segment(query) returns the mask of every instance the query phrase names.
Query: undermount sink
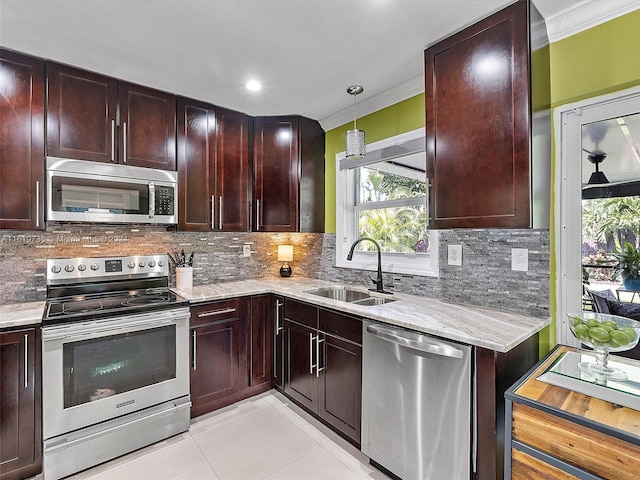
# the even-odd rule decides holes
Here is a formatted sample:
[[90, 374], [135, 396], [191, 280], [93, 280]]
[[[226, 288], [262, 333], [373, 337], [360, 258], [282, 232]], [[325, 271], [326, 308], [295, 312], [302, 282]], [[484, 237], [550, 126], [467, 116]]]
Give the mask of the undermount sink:
[[372, 296], [367, 292], [362, 291], [340, 286], [333, 286], [331, 287], [325, 287], [312, 290], [308, 290], [304, 293], [307, 293], [335, 300], [343, 301], [359, 305], [364, 305], [368, 306], [379, 305], [393, 301], [395, 300], [385, 298]]

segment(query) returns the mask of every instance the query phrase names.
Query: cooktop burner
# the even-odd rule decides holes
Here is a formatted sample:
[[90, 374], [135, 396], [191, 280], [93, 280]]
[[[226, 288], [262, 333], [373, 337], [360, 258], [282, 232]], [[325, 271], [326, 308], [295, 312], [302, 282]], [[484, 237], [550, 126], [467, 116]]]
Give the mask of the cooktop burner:
[[160, 291], [156, 289], [147, 290], [103, 293], [84, 295], [76, 295], [51, 299], [47, 302], [43, 324], [62, 323], [117, 315], [139, 313], [159, 309], [164, 309], [175, 306], [180, 306], [189, 304], [186, 300], [167, 289]]

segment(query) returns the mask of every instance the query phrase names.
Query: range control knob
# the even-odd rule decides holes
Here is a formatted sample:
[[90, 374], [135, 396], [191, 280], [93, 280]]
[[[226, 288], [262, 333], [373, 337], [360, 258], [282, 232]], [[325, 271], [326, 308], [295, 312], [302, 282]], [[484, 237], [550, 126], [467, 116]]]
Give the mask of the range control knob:
[[155, 267], [156, 263], [154, 260], [151, 260], [148, 262], [148, 266], [152, 268]]
[[165, 263], [163, 260], [159, 260], [158, 262], [158, 266], [160, 267], [164, 267]]
[[136, 267], [136, 266], [135, 262], [131, 261], [127, 264], [127, 266], [128, 268], [132, 269]]
[[55, 274], [60, 273], [62, 269], [59, 265], [54, 265], [51, 267], [51, 271]]
[[86, 269], [86, 265], [82, 264], [78, 265], [77, 269], [80, 271], [85, 271]]
[[74, 266], [70, 264], [67, 264], [64, 268], [66, 272], [73, 272], [74, 268]]
[[145, 267], [145, 265], [146, 265], [144, 261], [140, 261], [139, 263], [139, 267]]
[[100, 267], [99, 264], [95, 263], [90, 266], [90, 267], [92, 271], [96, 271], [99, 270]]

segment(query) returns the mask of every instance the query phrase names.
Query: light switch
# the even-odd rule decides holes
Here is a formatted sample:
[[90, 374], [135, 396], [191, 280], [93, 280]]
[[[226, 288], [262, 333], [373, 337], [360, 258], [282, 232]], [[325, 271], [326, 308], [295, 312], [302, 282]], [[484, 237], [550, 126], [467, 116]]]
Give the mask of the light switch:
[[448, 264], [453, 265], [462, 266], [462, 245], [448, 245]]
[[511, 269], [515, 271], [528, 271], [528, 249], [524, 248], [511, 248]]

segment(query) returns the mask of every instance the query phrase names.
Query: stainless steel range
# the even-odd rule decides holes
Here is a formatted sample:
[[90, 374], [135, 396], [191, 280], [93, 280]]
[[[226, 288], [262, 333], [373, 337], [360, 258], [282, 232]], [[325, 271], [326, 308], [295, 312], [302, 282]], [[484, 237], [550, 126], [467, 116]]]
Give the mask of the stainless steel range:
[[166, 255], [96, 258], [52, 259], [47, 261], [47, 300], [42, 325], [44, 474], [46, 480], [61, 478], [189, 429], [190, 413], [189, 380], [189, 315], [188, 302], [168, 289], [168, 259]]

